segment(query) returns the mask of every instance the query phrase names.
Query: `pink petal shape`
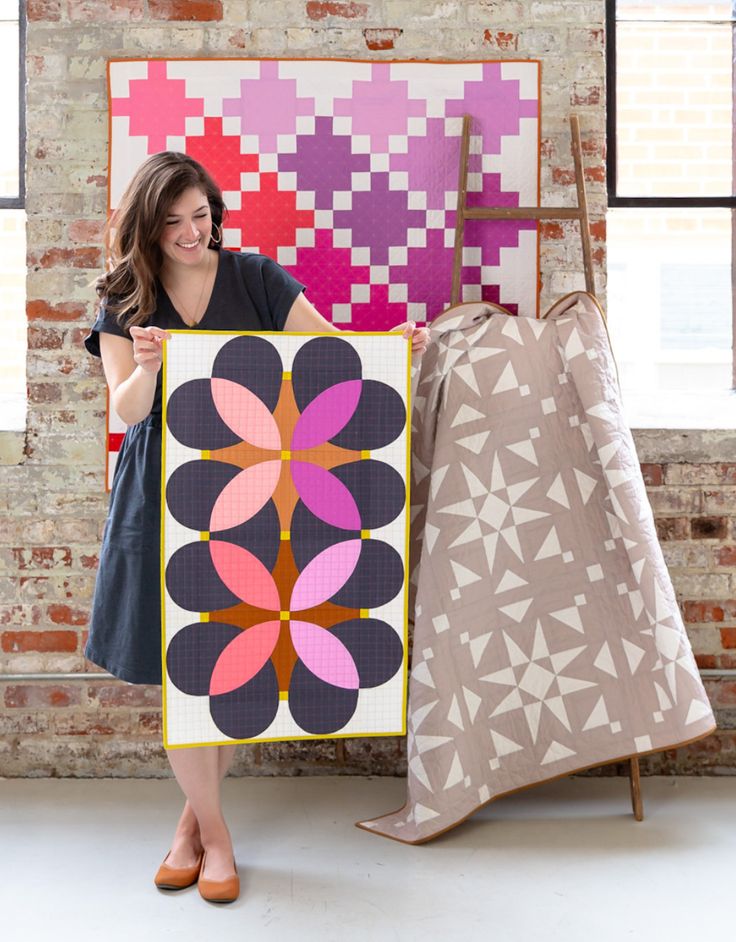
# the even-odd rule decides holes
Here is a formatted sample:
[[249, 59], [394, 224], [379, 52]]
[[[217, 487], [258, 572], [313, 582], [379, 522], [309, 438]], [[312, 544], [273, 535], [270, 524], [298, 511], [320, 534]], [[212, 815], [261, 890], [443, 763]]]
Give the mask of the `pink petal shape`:
[[341, 431], [356, 412], [362, 389], [362, 381], [358, 379], [339, 383], [328, 388], [318, 395], [304, 410], [295, 426], [290, 447], [292, 451], [310, 448], [324, 443]]
[[221, 491], [212, 509], [210, 521], [210, 531], [221, 531], [236, 526], [250, 519], [262, 509], [272, 495], [278, 483], [283, 463], [277, 460], [262, 462], [245, 469], [236, 475]]
[[221, 378], [211, 378], [211, 388], [213, 400], [221, 419], [245, 442], [264, 449], [281, 449], [281, 436], [274, 417], [263, 402], [253, 393], [240, 384]]
[[351, 492], [338, 478], [329, 471], [313, 463], [291, 460], [292, 479], [302, 501], [313, 514], [328, 524], [348, 530], [361, 530], [361, 521], [359, 511]]
[[278, 640], [281, 625], [280, 621], [270, 621], [255, 625], [244, 631], [226, 646], [220, 655], [213, 670], [210, 682], [210, 695], [217, 695], [227, 693], [243, 685], [258, 673], [272, 654]]
[[278, 591], [271, 574], [262, 562], [246, 549], [225, 541], [210, 540], [209, 545], [212, 560], [218, 575], [227, 588], [243, 601], [254, 606], [273, 611], [280, 611], [280, 600]]
[[289, 609], [293, 611], [304, 610], [323, 603], [342, 588], [354, 571], [361, 553], [361, 539], [340, 542], [329, 547], [320, 553], [309, 562], [296, 580], [292, 593]]
[[297, 654], [307, 668], [315, 675], [325, 682], [337, 687], [354, 690], [359, 688], [359, 675], [351, 654], [342, 642], [328, 630], [307, 622], [291, 620], [290, 625], [291, 637]]

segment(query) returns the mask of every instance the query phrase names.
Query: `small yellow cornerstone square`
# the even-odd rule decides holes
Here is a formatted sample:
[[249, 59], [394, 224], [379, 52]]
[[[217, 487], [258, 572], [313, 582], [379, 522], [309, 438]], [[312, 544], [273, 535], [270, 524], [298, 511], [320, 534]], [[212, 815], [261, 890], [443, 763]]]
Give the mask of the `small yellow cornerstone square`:
[[282, 450], [281, 453], [281, 459], [284, 460], [290, 460], [291, 458], [291, 452], [287, 450]]
[[369, 616], [369, 610], [367, 609], [360, 609], [360, 618], [368, 618]]
[[361, 539], [365, 540], [370, 538], [370, 530], [361, 530]]
[[290, 539], [290, 531], [281, 531], [280, 535], [280, 539], [283, 541], [289, 541]]
[[286, 381], [291, 381], [292, 376], [291, 372], [287, 371], [283, 371], [283, 380]]
[[288, 611], [280, 611], [280, 620], [283, 621], [288, 621], [290, 618], [290, 612]]
[[200, 534], [200, 540], [203, 541], [209, 541], [210, 539], [210, 532], [208, 531], [201, 531]]

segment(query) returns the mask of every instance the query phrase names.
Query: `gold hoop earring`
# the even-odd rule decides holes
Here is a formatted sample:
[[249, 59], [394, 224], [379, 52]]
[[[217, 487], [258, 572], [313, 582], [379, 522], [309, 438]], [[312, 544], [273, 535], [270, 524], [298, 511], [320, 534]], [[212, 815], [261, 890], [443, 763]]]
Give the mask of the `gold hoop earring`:
[[222, 228], [217, 224], [213, 222], [213, 230], [216, 229], [218, 230], [218, 237], [215, 239], [213, 234], [211, 234], [210, 241], [215, 245], [219, 245], [222, 240]]

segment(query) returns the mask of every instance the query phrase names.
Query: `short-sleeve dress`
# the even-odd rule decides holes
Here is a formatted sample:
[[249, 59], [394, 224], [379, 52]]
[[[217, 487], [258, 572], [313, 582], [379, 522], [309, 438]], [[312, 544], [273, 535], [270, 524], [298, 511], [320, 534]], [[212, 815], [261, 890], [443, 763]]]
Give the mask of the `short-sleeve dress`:
[[[128, 428], [117, 461], [101, 549], [85, 657], [117, 677], [133, 684], [160, 684], [162, 680], [160, 601], [160, 489], [162, 397], [159, 371], [152, 410], [144, 420]], [[221, 250], [210, 301], [196, 329], [231, 331], [282, 331], [292, 304], [305, 287], [267, 256]], [[187, 328], [159, 281], [156, 285], [158, 306], [144, 325], [167, 329]], [[100, 357], [99, 333], [108, 333], [131, 338], [103, 305], [85, 343], [88, 352]]]

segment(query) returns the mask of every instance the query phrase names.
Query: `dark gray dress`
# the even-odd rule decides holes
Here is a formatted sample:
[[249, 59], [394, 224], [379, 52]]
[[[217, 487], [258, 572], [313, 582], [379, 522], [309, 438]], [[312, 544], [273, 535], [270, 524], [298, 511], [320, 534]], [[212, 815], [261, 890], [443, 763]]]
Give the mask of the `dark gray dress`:
[[[160, 372], [151, 413], [141, 422], [128, 428], [118, 456], [97, 574], [86, 657], [115, 676], [132, 683], [160, 684], [162, 680], [160, 593], [161, 382]], [[265, 331], [282, 330], [292, 304], [304, 287], [275, 262], [263, 255], [225, 251], [219, 252], [219, 263], [209, 304], [197, 327], [209, 330], [236, 331]], [[157, 282], [158, 308], [144, 325], [170, 329], [187, 329], [161, 285]], [[100, 357], [99, 332], [130, 338], [103, 306], [84, 345], [94, 355]]]

